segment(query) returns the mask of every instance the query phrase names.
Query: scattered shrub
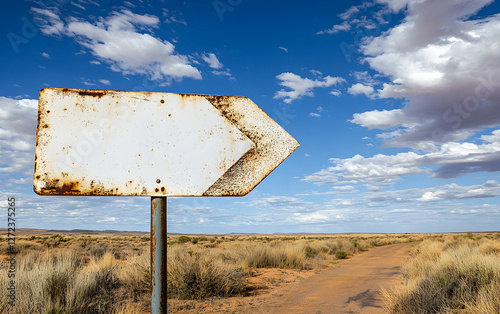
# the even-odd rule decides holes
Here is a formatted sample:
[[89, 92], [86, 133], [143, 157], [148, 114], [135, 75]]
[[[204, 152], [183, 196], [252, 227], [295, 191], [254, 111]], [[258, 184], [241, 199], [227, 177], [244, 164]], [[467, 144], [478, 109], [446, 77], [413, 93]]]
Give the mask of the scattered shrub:
[[181, 236], [177, 238], [177, 242], [180, 243], [186, 243], [191, 241], [191, 238], [187, 236]]
[[344, 259], [347, 258], [347, 252], [346, 252], [342, 250], [337, 250], [335, 254], [336, 258], [340, 259]]
[[317, 255], [318, 255], [319, 251], [317, 249], [313, 248], [310, 246], [306, 246], [305, 249], [305, 254], [306, 258], [311, 258]]
[[243, 292], [245, 287], [241, 271], [233, 265], [226, 264], [217, 259], [211, 254], [202, 254], [198, 253], [192, 254], [186, 254], [179, 250], [168, 253], [167, 282], [167, 297], [174, 297], [180, 299], [200, 299], [214, 296], [225, 297], [237, 294]]

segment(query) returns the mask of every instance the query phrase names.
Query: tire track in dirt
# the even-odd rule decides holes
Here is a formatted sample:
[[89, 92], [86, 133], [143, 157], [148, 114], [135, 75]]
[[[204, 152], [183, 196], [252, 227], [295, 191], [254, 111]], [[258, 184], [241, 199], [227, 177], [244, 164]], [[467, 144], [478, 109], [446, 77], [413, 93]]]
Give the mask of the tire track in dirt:
[[362, 253], [358, 254], [330, 269], [308, 278], [295, 285], [289, 286], [282, 290], [280, 295], [271, 299], [265, 304], [260, 304], [257, 313], [313, 313], [317, 314], [334, 313], [384, 313], [382, 293], [382, 289], [388, 290], [400, 284], [402, 280], [401, 273], [401, 267], [417, 243], [403, 243], [374, 248]]

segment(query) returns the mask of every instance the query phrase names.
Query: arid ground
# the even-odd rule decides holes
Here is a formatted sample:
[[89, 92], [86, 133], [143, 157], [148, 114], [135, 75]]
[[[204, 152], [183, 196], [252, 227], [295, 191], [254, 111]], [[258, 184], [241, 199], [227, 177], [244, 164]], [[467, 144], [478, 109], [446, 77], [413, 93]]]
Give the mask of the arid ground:
[[[168, 235], [167, 292], [169, 313], [421, 313], [500, 313], [500, 233], [464, 233], [460, 234], [365, 234], [281, 235]], [[17, 230], [15, 245], [15, 305], [10, 304], [6, 295], [0, 299], [0, 313], [146, 313], [150, 311], [149, 237], [148, 233], [133, 233], [78, 231]], [[0, 236], [0, 290], [9, 291], [12, 254], [7, 235]]]

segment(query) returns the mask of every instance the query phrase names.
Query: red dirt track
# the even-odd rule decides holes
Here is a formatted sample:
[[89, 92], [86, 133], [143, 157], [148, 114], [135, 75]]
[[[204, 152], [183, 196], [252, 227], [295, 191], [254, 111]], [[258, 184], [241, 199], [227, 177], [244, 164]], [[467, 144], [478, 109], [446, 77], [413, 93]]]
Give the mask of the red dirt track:
[[313, 313], [317, 314], [332, 313], [384, 313], [381, 289], [389, 290], [399, 285], [402, 281], [400, 270], [403, 263], [409, 256], [411, 251], [418, 243], [404, 243], [375, 248], [363, 253], [356, 255], [332, 268], [288, 287], [282, 291], [281, 295], [269, 300], [268, 304], [260, 304], [254, 313]]

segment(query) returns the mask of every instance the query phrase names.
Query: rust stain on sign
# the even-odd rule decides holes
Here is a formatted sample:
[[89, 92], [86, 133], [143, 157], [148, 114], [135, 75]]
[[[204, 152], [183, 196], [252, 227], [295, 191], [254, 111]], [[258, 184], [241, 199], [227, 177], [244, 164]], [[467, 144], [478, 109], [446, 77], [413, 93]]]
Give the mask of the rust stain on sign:
[[240, 196], [248, 193], [300, 145], [293, 138], [247, 97], [95, 90], [47, 88], [40, 91], [35, 162], [34, 189], [36, 193], [46, 195], [132, 195], [155, 196]]

